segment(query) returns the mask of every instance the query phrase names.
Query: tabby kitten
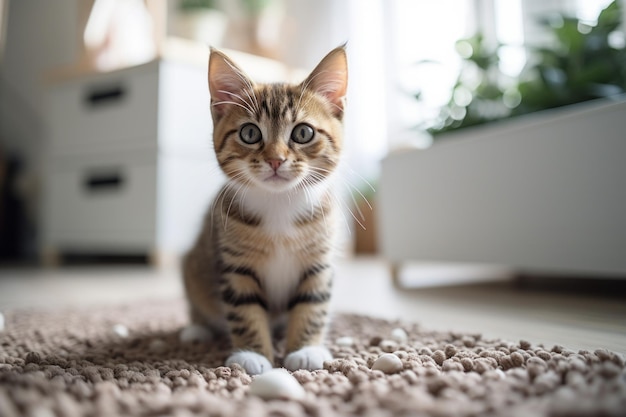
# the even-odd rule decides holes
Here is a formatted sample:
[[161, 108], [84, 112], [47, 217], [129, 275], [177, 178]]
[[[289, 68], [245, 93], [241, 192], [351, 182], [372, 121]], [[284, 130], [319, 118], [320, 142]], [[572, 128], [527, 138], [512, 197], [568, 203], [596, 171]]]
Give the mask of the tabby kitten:
[[226, 362], [227, 366], [237, 362], [250, 374], [260, 374], [272, 368], [274, 360], [272, 332], [278, 327], [284, 326], [287, 354], [283, 365], [290, 370], [322, 368], [324, 361], [332, 358], [330, 352], [321, 344], [326, 323], [333, 275], [331, 261], [333, 246], [335, 208], [330, 179], [339, 161], [342, 144], [342, 122], [347, 84], [347, 61], [344, 46], [330, 52], [301, 84], [255, 84], [226, 55], [216, 50], [211, 50], [208, 74], [214, 132], [214, 147], [219, 165], [228, 179], [206, 216], [202, 230], [194, 246], [184, 259], [183, 275], [193, 323], [218, 332], [223, 329], [229, 333], [234, 350]]

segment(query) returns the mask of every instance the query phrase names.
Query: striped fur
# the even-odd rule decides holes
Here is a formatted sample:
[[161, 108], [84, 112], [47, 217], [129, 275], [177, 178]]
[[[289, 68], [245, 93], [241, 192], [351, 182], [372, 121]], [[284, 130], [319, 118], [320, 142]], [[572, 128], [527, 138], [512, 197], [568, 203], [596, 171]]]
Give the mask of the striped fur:
[[[210, 326], [215, 330], [224, 329], [229, 333], [234, 350], [257, 352], [273, 363], [272, 325], [287, 316], [286, 341], [287, 353], [322, 344], [333, 277], [332, 259], [335, 209], [330, 180], [339, 161], [342, 145], [342, 122], [347, 76], [345, 49], [341, 46], [328, 54], [306, 80], [299, 85], [281, 84], [255, 84], [223, 53], [213, 50], [210, 57], [209, 78], [214, 126], [214, 146], [218, 162], [228, 179], [207, 214], [197, 241], [184, 260], [183, 275], [193, 323]], [[257, 138], [254, 128], [242, 131], [242, 127], [253, 123], [263, 137], [256, 143], [248, 143], [242, 138]], [[302, 143], [301, 138], [307, 139], [311, 129], [313, 133], [310, 142]]]

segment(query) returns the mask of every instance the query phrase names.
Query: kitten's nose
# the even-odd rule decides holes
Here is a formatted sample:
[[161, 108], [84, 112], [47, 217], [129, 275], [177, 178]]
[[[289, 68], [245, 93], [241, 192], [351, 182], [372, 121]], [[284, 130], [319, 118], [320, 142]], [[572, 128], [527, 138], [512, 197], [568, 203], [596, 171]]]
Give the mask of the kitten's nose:
[[274, 171], [277, 171], [278, 169], [282, 164], [285, 160], [283, 159], [267, 159], [266, 161], [271, 167]]

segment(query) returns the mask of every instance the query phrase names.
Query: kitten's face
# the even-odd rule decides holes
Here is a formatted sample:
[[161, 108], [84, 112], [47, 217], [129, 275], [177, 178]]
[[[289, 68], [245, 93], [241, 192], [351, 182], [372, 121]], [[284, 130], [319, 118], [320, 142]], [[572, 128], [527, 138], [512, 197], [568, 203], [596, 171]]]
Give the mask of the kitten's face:
[[334, 170], [338, 163], [342, 144], [342, 118], [347, 79], [346, 58], [344, 48], [337, 48], [328, 55], [301, 85], [273, 84], [256, 85], [222, 53], [212, 50], [209, 68], [209, 83], [211, 91], [214, 128], [214, 145], [218, 161], [223, 171], [233, 180], [248, 186], [257, 186], [272, 192], [283, 192], [298, 187], [313, 185], [325, 180]]

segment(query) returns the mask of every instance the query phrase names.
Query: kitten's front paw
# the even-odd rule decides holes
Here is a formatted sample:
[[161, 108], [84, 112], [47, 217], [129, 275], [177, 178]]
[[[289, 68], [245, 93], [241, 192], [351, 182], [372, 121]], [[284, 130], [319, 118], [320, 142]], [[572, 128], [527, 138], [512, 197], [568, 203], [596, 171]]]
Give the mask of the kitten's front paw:
[[249, 375], [255, 375], [264, 373], [272, 369], [272, 365], [266, 357], [258, 353], [250, 351], [241, 351], [233, 353], [226, 361], [224, 365], [229, 366], [235, 363], [243, 367]]
[[291, 371], [295, 371], [301, 369], [312, 370], [323, 369], [324, 361], [332, 360], [332, 356], [328, 349], [322, 346], [307, 346], [291, 353], [284, 359], [284, 367]]

